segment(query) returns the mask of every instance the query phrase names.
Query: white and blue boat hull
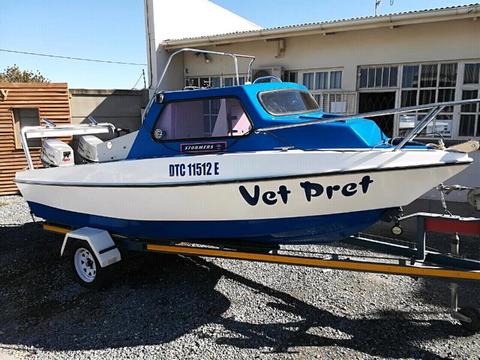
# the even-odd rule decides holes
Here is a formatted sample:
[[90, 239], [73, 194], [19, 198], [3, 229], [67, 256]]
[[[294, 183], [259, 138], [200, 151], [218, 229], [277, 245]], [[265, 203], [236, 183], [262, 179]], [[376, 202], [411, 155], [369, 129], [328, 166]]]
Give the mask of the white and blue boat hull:
[[377, 222], [382, 216], [385, 211], [384, 209], [364, 211], [340, 214], [274, 219], [203, 221], [162, 221], [121, 219], [78, 213], [57, 209], [36, 203], [29, 203], [32, 211], [56, 224], [66, 225], [76, 228], [87, 226], [107, 230], [112, 233], [130, 237], [166, 241], [190, 240], [205, 241], [235, 241], [278, 244], [283, 243], [300, 244], [330, 242], [343, 239]]
[[34, 213], [50, 222], [74, 227], [91, 226], [125, 236], [161, 240], [237, 240], [257, 242], [284, 243], [328, 242], [342, 239], [362, 230], [379, 220], [387, 209], [407, 205], [433, 187], [463, 170], [472, 160], [464, 154], [427, 150], [403, 150], [395, 153], [390, 150], [336, 151], [274, 151], [253, 153], [191, 156], [125, 161], [74, 167], [32, 170], [17, 174], [17, 185]]

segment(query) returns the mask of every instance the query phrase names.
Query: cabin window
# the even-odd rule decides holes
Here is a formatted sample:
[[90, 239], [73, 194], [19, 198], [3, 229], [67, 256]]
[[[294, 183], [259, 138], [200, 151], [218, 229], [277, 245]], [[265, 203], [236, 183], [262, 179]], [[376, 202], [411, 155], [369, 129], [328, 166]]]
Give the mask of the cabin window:
[[[38, 108], [12, 108], [14, 123], [15, 142], [15, 146], [18, 150], [22, 148], [21, 139], [21, 129], [26, 126], [40, 126], [39, 113]], [[41, 139], [29, 139], [28, 143], [30, 147], [41, 147]]]
[[248, 134], [252, 128], [251, 124], [239, 100], [235, 98], [212, 98], [208, 99], [174, 102], [166, 104], [158, 119], [152, 136], [157, 140], [172, 140], [232, 137], [242, 136]]
[[260, 101], [267, 112], [273, 115], [283, 115], [300, 113], [318, 111], [319, 107], [313, 96], [309, 92], [291, 89], [287, 90], [277, 90], [263, 92], [259, 94]]

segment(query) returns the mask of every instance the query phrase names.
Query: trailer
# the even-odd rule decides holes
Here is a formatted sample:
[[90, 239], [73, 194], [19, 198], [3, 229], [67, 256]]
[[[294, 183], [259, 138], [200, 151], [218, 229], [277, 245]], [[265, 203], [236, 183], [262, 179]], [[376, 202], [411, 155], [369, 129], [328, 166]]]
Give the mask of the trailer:
[[[459, 308], [458, 303], [459, 293], [457, 281], [480, 281], [480, 260], [464, 258], [459, 256], [460, 236], [480, 236], [480, 218], [455, 216], [447, 213], [441, 214], [419, 212], [398, 219], [391, 233], [399, 234], [401, 221], [415, 218], [417, 226], [417, 235], [411, 245], [400, 245], [392, 241], [379, 240], [367, 234], [358, 234], [350, 237], [344, 242], [390, 255], [389, 257], [348, 255], [320, 252], [305, 252], [286, 249], [279, 246], [245, 246], [240, 243], [212, 243], [172, 242], [164, 241], [156, 242], [129, 238], [110, 233], [104, 230], [86, 227], [74, 229], [47, 223], [43, 225], [44, 230], [65, 235], [60, 252], [61, 256], [68, 256], [74, 277], [81, 285], [90, 288], [101, 288], [110, 284], [117, 263], [122, 260], [122, 254], [129, 252], [150, 252], [162, 254], [175, 254], [183, 256], [198, 256], [280, 264], [350, 271], [400, 275], [412, 277], [430, 277], [443, 279], [450, 282], [451, 296], [451, 314], [467, 329], [473, 332], [480, 332], [480, 310], [474, 307]], [[426, 245], [428, 234], [433, 232], [450, 235], [451, 253], [442, 253], [429, 250]]]

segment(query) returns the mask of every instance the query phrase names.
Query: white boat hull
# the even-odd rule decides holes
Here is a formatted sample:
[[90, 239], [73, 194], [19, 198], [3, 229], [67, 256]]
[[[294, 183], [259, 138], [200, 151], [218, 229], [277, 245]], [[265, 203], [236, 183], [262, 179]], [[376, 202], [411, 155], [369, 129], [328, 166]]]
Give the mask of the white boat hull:
[[381, 150], [360, 151], [264, 152], [245, 154], [211, 155], [124, 161], [67, 168], [41, 169], [17, 174], [17, 185], [34, 212], [50, 221], [72, 226], [99, 226], [129, 236], [164, 238], [240, 238], [299, 239], [311, 236], [326, 241], [348, 236], [353, 231], [359, 231], [377, 220], [386, 209], [407, 205], [435, 186], [466, 168], [471, 160], [466, 155], [441, 151], [407, 150], [396, 152]]

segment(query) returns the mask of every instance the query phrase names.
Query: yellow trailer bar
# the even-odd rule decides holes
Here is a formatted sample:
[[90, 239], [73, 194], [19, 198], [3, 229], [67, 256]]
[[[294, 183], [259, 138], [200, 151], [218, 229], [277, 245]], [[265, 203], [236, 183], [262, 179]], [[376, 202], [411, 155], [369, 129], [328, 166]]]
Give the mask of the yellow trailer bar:
[[52, 232], [60, 234], [64, 234], [64, 235], [71, 231], [72, 231], [72, 229], [55, 225], [49, 224], [43, 224], [43, 229], [46, 231]]
[[[443, 267], [425, 266], [420, 262], [416, 262], [420, 265], [396, 264], [345, 259], [332, 259], [276, 254], [249, 252], [245, 251], [227, 250], [194, 246], [147, 244], [143, 247], [147, 251], [171, 254], [178, 254], [190, 256], [197, 256], [212, 257], [261, 262], [292, 265], [335, 269], [342, 270], [389, 274], [417, 277], [431, 277], [462, 280], [480, 280], [480, 271], [468, 270], [460, 270]], [[48, 224], [43, 225], [44, 230], [61, 234], [65, 234], [73, 230], [60, 226]]]
[[257, 253], [228, 250], [221, 250], [189, 246], [147, 244], [146, 249], [150, 251], [173, 254], [180, 254], [184, 255], [213, 257], [273, 263], [280, 264], [315, 267], [354, 271], [402, 275], [417, 277], [432, 277], [467, 280], [480, 280], [480, 271], [456, 270], [438, 267], [407, 265], [401, 265], [352, 260], [340, 260], [309, 257]]

